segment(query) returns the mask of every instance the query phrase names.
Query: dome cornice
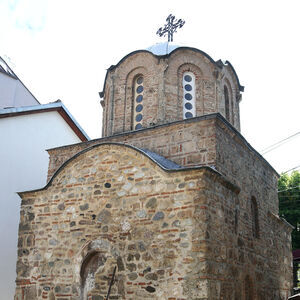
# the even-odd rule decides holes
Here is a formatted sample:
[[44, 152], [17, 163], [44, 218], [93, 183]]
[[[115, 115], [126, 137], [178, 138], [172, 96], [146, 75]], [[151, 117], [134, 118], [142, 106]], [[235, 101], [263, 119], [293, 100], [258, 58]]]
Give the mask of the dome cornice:
[[196, 48], [184, 46], [179, 46], [173, 50], [169, 53], [162, 55], [157, 55], [152, 52], [149, 50], [141, 49], [143, 50], [137, 50], [130, 53], [126, 55], [115, 65], [111, 65], [107, 70], [105, 78], [103, 87], [103, 91], [99, 93], [100, 98], [103, 98], [105, 92], [105, 88], [107, 77], [109, 72], [114, 70], [115, 69], [126, 60], [130, 57], [136, 54], [141, 53], [148, 53], [152, 55], [154, 57], [160, 59], [168, 58], [175, 54], [176, 53], [183, 50], [188, 50], [196, 52], [201, 54], [205, 57], [218, 68], [221, 69], [225, 66], [228, 65], [229, 67], [232, 71], [237, 81], [239, 89], [242, 93], [244, 90], [244, 86], [240, 85], [239, 79], [235, 71], [235, 70], [229, 61], [226, 61], [225, 64], [220, 59], [216, 61], [209, 56], [208, 54], [201, 50]]

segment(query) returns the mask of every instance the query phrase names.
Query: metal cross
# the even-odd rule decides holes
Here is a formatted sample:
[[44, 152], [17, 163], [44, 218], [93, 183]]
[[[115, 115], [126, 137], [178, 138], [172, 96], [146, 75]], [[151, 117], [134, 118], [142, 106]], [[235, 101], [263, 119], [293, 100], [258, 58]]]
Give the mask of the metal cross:
[[177, 30], [177, 28], [181, 28], [185, 23], [185, 21], [181, 19], [177, 20], [175, 20], [175, 16], [174, 16], [171, 14], [166, 18], [167, 24], [164, 25], [164, 27], [159, 28], [156, 34], [160, 36], [166, 36], [167, 33], [168, 35], [168, 42], [173, 42], [173, 32], [174, 34]]

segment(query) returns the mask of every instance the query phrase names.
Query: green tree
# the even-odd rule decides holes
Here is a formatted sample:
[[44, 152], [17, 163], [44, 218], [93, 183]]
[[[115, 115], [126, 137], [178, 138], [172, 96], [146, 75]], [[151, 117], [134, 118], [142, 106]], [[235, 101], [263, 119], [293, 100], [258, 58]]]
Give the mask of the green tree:
[[286, 219], [289, 223], [296, 228], [292, 231], [292, 244], [293, 250], [300, 249], [300, 174], [298, 171], [294, 171], [290, 175], [286, 174], [282, 174], [278, 182], [279, 211], [280, 216]]

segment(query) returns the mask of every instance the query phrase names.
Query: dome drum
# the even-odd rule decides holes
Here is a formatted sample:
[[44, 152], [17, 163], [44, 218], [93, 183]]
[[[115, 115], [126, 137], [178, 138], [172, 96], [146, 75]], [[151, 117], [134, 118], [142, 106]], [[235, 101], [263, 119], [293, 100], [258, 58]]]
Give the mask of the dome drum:
[[[208, 55], [202, 51], [194, 48], [177, 46], [170, 43], [162, 43], [145, 50], [141, 50], [133, 52], [124, 57], [118, 64], [109, 68], [106, 75], [103, 92], [99, 93], [103, 99], [101, 103], [103, 107], [103, 136], [107, 136], [173, 122], [217, 112], [221, 114], [238, 130], [240, 129], [239, 103], [241, 99], [241, 93], [244, 88], [240, 84], [234, 69], [228, 61], [224, 63], [220, 60], [216, 62]], [[187, 75], [191, 78], [191, 83], [185, 80]], [[143, 81], [138, 83], [139, 79]]]

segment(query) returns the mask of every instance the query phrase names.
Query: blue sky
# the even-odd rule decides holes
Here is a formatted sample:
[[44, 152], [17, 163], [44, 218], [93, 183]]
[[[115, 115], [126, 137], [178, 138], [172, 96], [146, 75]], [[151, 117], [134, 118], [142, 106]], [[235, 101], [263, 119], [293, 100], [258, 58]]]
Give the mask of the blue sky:
[[41, 31], [45, 28], [47, 9], [47, 1], [45, 0], [1, 0], [0, 3], [2, 23], [4, 19], [8, 26], [5, 28], [14, 28], [17, 30], [29, 30], [33, 32], [37, 31]]

